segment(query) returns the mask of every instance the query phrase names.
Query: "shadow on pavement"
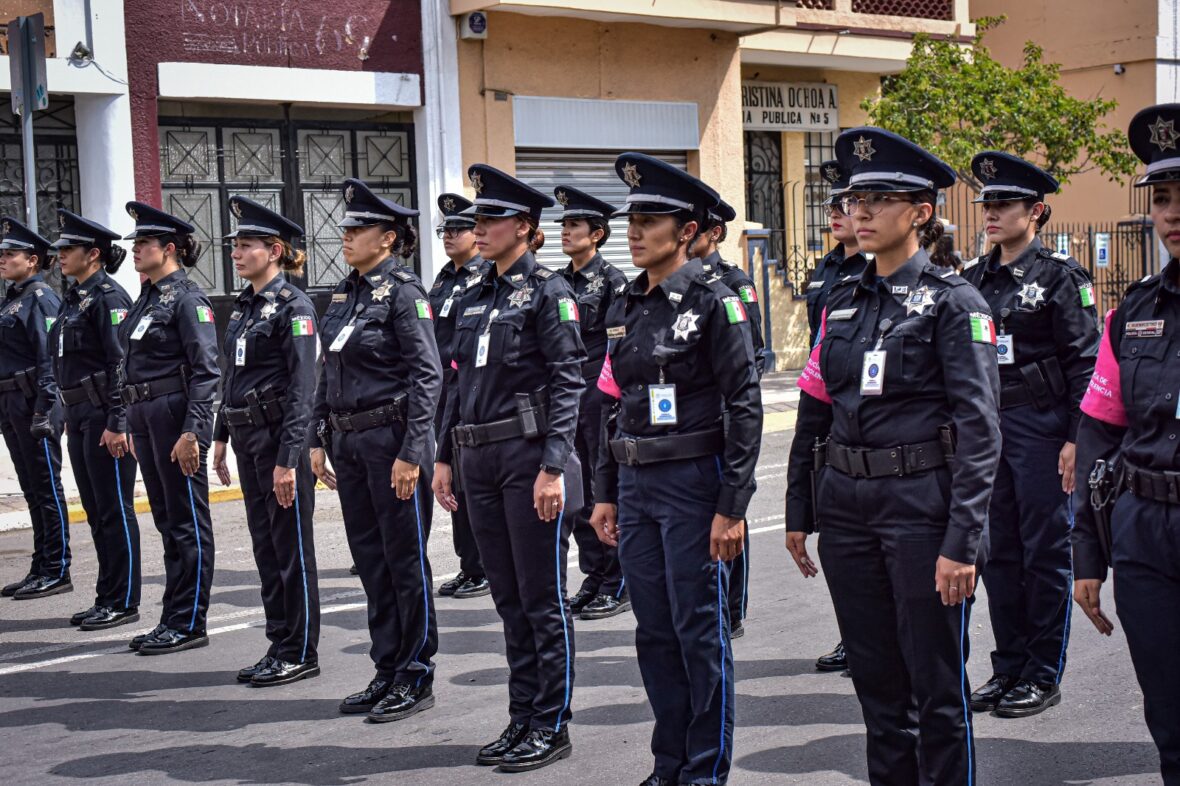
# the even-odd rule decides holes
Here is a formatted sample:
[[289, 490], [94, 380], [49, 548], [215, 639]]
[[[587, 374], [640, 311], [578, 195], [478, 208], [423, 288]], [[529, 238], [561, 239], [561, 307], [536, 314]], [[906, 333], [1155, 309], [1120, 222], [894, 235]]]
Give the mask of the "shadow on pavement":
[[[237, 685], [234, 671], [184, 671], [175, 673], [132, 670], [97, 673], [77, 673], [65, 671], [30, 671], [7, 677], [0, 688], [0, 697], [29, 697], [39, 701], [51, 701], [63, 699], [130, 699], [162, 691], [217, 687]], [[72, 706], [62, 712], [63, 717], [73, 711]]]
[[0, 728], [17, 728], [45, 724], [59, 725], [70, 731], [133, 730], [172, 732], [214, 733], [242, 729], [250, 725], [340, 719], [338, 699], [261, 700], [261, 696], [248, 686], [242, 686], [243, 699], [189, 700], [178, 701], [161, 699], [130, 701], [111, 700], [77, 701], [70, 704], [66, 713], [59, 705], [27, 708], [0, 714]]

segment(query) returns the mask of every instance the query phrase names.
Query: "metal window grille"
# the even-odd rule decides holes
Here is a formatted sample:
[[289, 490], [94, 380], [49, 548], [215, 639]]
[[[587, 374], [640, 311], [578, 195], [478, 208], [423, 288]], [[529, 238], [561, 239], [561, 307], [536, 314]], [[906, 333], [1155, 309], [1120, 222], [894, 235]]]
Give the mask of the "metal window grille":
[[834, 0], [797, 0], [797, 8], [817, 10], [834, 10]]
[[[38, 223], [42, 234], [52, 238], [58, 225], [57, 208], [79, 210], [80, 202], [77, 144], [72, 101], [53, 100], [48, 110], [36, 113], [34, 120]], [[9, 215], [23, 220], [25, 214], [24, 191], [25, 174], [23, 164], [20, 119], [12, 114], [8, 102], [0, 104], [0, 215]]]
[[852, 0], [851, 8], [852, 12], [857, 13], [942, 20], [954, 20], [954, 0]]
[[805, 137], [804, 149], [805, 155], [805, 235], [809, 254], [819, 258], [827, 251], [829, 232], [828, 214], [823, 202], [828, 198], [829, 186], [821, 174], [820, 167], [823, 161], [835, 159], [834, 144], [835, 134], [831, 132], [808, 132]]

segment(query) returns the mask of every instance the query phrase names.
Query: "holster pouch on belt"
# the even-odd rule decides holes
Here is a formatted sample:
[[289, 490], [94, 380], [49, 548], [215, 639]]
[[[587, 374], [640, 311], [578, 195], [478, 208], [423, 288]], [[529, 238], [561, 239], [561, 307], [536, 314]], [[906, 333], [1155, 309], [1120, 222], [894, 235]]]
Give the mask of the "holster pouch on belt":
[[957, 444], [954, 428], [950, 423], [939, 427], [938, 432], [943, 454], [949, 466], [955, 455]]
[[522, 436], [526, 439], [535, 439], [543, 434], [547, 430], [546, 413], [543, 391], [538, 391], [531, 394], [515, 394], [515, 400], [522, 431]]
[[84, 378], [80, 381], [80, 385], [86, 394], [89, 401], [95, 408], [106, 409], [109, 402], [105, 401], [104, 393], [106, 389], [108, 377], [106, 372], [97, 372]]
[[1052, 401], [1048, 384], [1041, 367], [1039, 363], [1029, 363], [1019, 369], [1022, 378], [1027, 389], [1032, 397], [1034, 405], [1038, 409], [1046, 409]]
[[1107, 565], [1112, 565], [1111, 538], [1111, 513], [1121, 489], [1121, 463], [1116, 456], [1108, 460], [1102, 459], [1097, 460], [1089, 476], [1088, 483], [1090, 490], [1090, 506], [1092, 510], [1097, 531], [1100, 549]]
[[15, 373], [13, 377], [20, 391], [24, 394], [26, 398], [32, 399], [36, 397], [35, 377], [36, 367], [24, 370]]

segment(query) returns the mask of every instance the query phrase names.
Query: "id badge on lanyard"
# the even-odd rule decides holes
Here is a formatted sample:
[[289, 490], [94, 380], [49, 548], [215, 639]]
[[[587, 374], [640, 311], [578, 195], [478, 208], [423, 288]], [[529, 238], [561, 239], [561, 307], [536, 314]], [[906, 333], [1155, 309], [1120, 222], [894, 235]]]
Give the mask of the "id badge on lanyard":
[[[329, 347], [329, 352], [340, 352], [348, 341], [355, 329], [356, 316], [354, 316], [349, 323], [344, 326]], [[243, 359], [244, 357], [244, 348], [243, 350]]]
[[653, 426], [674, 426], [678, 423], [676, 392], [676, 384], [665, 384], [665, 372], [661, 366], [659, 374], [659, 384], [648, 385], [649, 405], [649, 423]]
[[130, 340], [141, 340], [152, 323], [152, 316], [150, 314], [142, 316], [130, 336]]
[[491, 312], [484, 332], [478, 337], [476, 354], [474, 367], [481, 368], [486, 366], [490, 355], [490, 349], [491, 327], [500, 310], [496, 309]]
[[884, 376], [887, 358], [887, 353], [882, 347], [884, 338], [892, 324], [890, 320], [886, 319], [880, 325], [881, 333], [873, 350], [865, 351], [863, 360], [860, 392], [862, 396], [878, 396], [883, 394]]
[[460, 289], [459, 285], [454, 285], [451, 295], [447, 297], [439, 311], [438, 316], [441, 318], [445, 318], [449, 317], [453, 307], [456, 296]]

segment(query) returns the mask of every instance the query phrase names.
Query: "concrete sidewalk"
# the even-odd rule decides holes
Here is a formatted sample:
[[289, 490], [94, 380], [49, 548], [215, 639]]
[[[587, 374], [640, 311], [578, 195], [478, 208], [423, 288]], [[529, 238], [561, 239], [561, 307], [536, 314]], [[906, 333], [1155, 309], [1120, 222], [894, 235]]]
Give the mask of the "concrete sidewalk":
[[[764, 432], [771, 433], [793, 428], [799, 397], [796, 381], [799, 371], [786, 371], [767, 375], [762, 381], [762, 397], [765, 415]], [[11, 458], [6, 449], [0, 449], [0, 531], [27, 528], [31, 526], [26, 506]], [[68, 434], [62, 437], [62, 482], [70, 523], [86, 522], [85, 513], [81, 506], [77, 486], [70, 463], [67, 447]], [[235, 483], [228, 487], [221, 486], [211, 472], [210, 502], [238, 500], [242, 497], [241, 487]], [[149, 512], [149, 507], [141, 475], [137, 473], [135, 488], [135, 509], [137, 513]], [[227, 462], [236, 480], [236, 464], [231, 447], [227, 453]]]

